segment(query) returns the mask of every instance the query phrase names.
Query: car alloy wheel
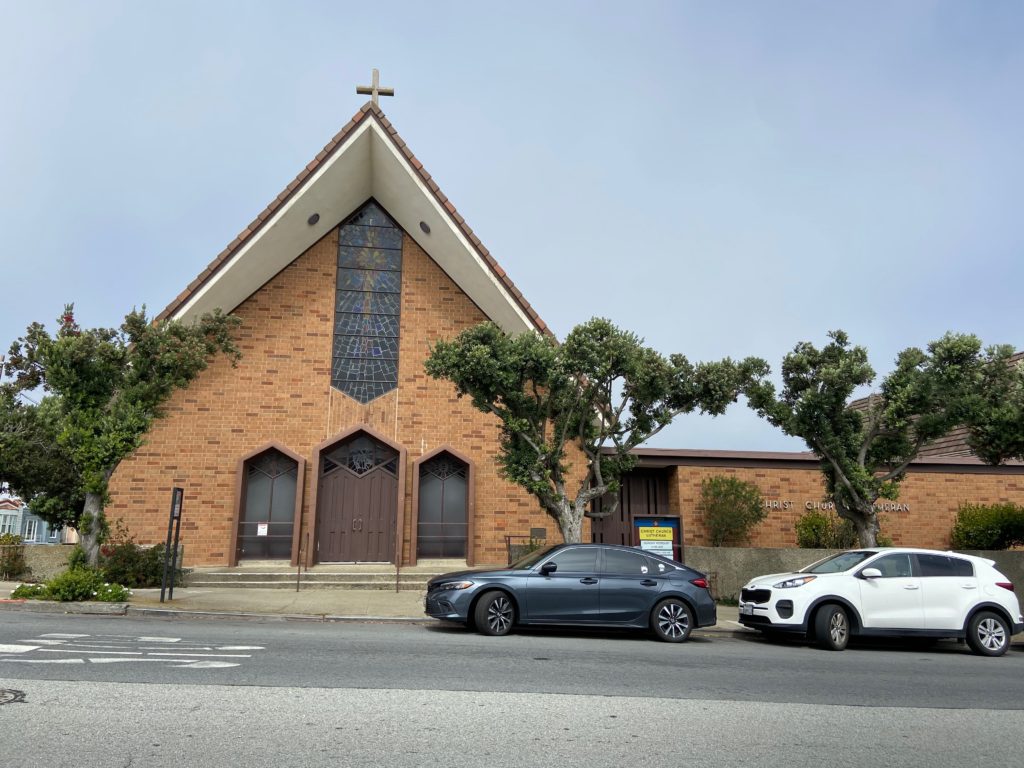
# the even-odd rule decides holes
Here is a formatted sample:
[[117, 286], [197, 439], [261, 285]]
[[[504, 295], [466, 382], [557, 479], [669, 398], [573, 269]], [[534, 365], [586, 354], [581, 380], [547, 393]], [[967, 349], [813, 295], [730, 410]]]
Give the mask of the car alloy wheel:
[[691, 631], [693, 622], [690, 610], [684, 603], [676, 599], [669, 599], [659, 604], [655, 609], [652, 623], [656, 634], [661, 639], [668, 642], [682, 642], [688, 639]]
[[514, 622], [515, 614], [515, 609], [511, 600], [504, 592], [492, 591], [482, 596], [477, 604], [474, 617], [477, 629], [484, 634], [494, 636], [503, 636], [510, 632]]
[[1009, 645], [1009, 628], [1001, 617], [992, 612], [985, 611], [973, 616], [969, 626], [967, 636], [968, 643], [973, 651], [979, 655], [992, 656], [999, 656], [1005, 653]]
[[850, 634], [850, 623], [846, 612], [840, 605], [830, 604], [822, 607], [818, 612], [815, 618], [815, 631], [818, 643], [823, 648], [829, 650], [840, 651], [845, 649], [848, 643]]

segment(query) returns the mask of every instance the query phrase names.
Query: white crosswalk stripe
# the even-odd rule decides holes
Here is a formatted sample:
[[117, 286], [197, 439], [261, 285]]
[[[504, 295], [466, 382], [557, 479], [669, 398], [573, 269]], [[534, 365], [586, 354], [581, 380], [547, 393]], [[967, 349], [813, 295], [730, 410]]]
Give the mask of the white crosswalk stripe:
[[[220, 669], [240, 666], [241, 660], [252, 658], [253, 653], [238, 653], [238, 651], [265, 651], [263, 646], [220, 645], [201, 641], [187, 641], [177, 637], [114, 635], [93, 635], [73, 633], [47, 633], [35, 638], [24, 639], [18, 644], [0, 644], [0, 663], [61, 664], [163, 663], [174, 668], [197, 669]], [[40, 654], [59, 654], [74, 658], [44, 658]]]

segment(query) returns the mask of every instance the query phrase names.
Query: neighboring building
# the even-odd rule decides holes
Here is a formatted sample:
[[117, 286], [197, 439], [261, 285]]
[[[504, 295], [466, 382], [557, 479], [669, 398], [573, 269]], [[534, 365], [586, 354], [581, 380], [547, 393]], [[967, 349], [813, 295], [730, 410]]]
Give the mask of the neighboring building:
[[[52, 528], [46, 521], [30, 512], [29, 507], [17, 498], [9, 497], [0, 499], [0, 534], [11, 533], [21, 536], [23, 543], [28, 544], [49, 544], [72, 543], [78, 539], [73, 529]], [[74, 541], [66, 540], [74, 535]]]
[[[759, 486], [769, 515], [752, 533], [750, 546], [771, 547], [795, 546], [795, 521], [809, 509], [831, 509], [831, 504], [824, 501], [825, 490], [818, 458], [810, 452], [763, 452], [676, 450], [640, 448], [637, 468], [623, 481], [619, 509], [614, 516], [593, 521], [594, 539], [600, 541], [639, 544], [638, 527], [653, 520], [678, 522], [681, 544], [702, 546], [708, 543], [698, 507], [703, 479], [716, 475], [731, 475]], [[895, 544], [946, 548], [958, 507], [966, 503], [1024, 502], [1024, 465], [1018, 462], [996, 467], [988, 466], [972, 456], [926, 456], [912, 462], [895, 501], [880, 501], [878, 505], [884, 534], [891, 536]]]
[[20, 499], [6, 497], [8, 498], [0, 498], [0, 535], [9, 534], [20, 535], [22, 528], [22, 521], [23, 505]]
[[[431, 380], [422, 368], [432, 343], [489, 318], [510, 333], [549, 331], [413, 154], [375, 103], [367, 103], [299, 175], [159, 316], [187, 321], [217, 307], [241, 317], [239, 364], [217, 358], [187, 390], [177, 391], [137, 452], [120, 464], [110, 483], [109, 518], [122, 520], [140, 544], [164, 540], [172, 487], [185, 488], [181, 535], [190, 565], [230, 565], [246, 560], [277, 559], [291, 562], [374, 561], [410, 564], [429, 558], [465, 560], [468, 564], [504, 562], [507, 535], [558, 535], [555, 525], [528, 493], [501, 478], [497, 465], [497, 420], [478, 412], [447, 383]], [[640, 466], [624, 482], [621, 514], [593, 523], [595, 538], [638, 543], [640, 526], [657, 542], [670, 527], [676, 544], [705, 541], [695, 502], [702, 477], [731, 473], [758, 482], [772, 511], [755, 535], [754, 545], [792, 546], [794, 517], [824, 496], [816, 460], [807, 454], [640, 450]], [[1024, 501], [1024, 467], [985, 468], [969, 457], [916, 462], [905, 484], [900, 509], [887, 512], [886, 530], [900, 543], [944, 545], [958, 501]]]

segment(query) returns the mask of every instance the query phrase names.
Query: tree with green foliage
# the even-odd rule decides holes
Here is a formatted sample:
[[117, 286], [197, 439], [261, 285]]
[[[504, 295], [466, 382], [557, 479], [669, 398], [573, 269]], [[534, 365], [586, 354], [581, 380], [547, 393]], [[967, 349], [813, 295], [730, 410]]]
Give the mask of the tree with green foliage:
[[1024, 460], [1024, 357], [1015, 356], [1013, 346], [997, 345], [986, 349], [981, 361], [977, 385], [972, 388], [965, 425], [968, 430], [968, 443], [976, 455], [987, 464], [997, 465], [1011, 459]]
[[702, 481], [699, 507], [711, 546], [737, 545], [745, 543], [749, 538], [751, 530], [766, 518], [767, 512], [760, 489], [754, 484], [732, 476], [720, 475], [706, 478]]
[[[129, 313], [119, 328], [81, 329], [75, 321], [72, 304], [66, 306], [53, 336], [38, 322], [29, 326], [25, 335], [12, 343], [5, 367], [7, 378], [0, 382], [0, 479], [30, 503], [31, 509], [53, 525], [75, 525], [90, 562], [95, 564], [107, 527], [103, 509], [108, 500], [108, 482], [119, 463], [141, 445], [146, 433], [173, 392], [191, 383], [214, 356], [223, 352], [236, 361], [240, 354], [232, 338], [240, 320], [218, 311], [206, 314], [193, 324], [170, 321], [150, 322], [142, 310]], [[41, 389], [45, 393], [38, 405], [25, 401], [24, 393]]]
[[981, 345], [975, 335], [949, 334], [928, 345], [927, 351], [911, 347], [898, 354], [895, 369], [883, 379], [880, 390], [859, 404], [850, 403], [856, 388], [873, 383], [876, 373], [869, 364], [865, 347], [851, 346], [846, 333], [833, 330], [830, 343], [819, 349], [803, 341], [782, 360], [782, 392], [778, 394], [766, 375], [746, 390], [749, 403], [758, 413], [787, 434], [800, 437], [819, 458], [829, 498], [834, 502], [839, 516], [854, 523], [861, 546], [875, 546], [880, 528], [875, 503], [880, 499], [896, 499], [907, 468], [925, 443], [939, 438], [964, 421], [969, 409], [969, 396], [977, 382]]
[[[676, 415], [697, 411], [717, 415], [724, 411], [764, 362], [759, 360], [709, 362], [692, 365], [683, 355], [664, 356], [643, 344], [641, 339], [603, 319], [593, 319], [573, 329], [560, 346], [552, 337], [527, 332], [512, 337], [490, 322], [467, 329], [454, 339], [436, 342], [425, 364], [430, 376], [452, 382], [459, 397], [468, 396], [476, 409], [496, 416], [500, 426], [500, 465], [504, 476], [528, 490], [557, 524], [566, 542], [580, 542], [584, 515], [593, 499], [617, 491], [620, 475], [635, 464], [630, 451], [666, 427]], [[571, 446], [578, 448], [586, 465], [578, 471], [571, 466], [567, 450]], [[603, 507], [602, 516], [614, 513], [616, 501]]]
[[68, 447], [59, 442], [60, 422], [59, 399], [51, 397], [44, 398], [38, 405], [19, 396], [15, 386], [0, 383], [0, 483], [7, 485], [23, 499], [31, 502], [32, 511], [56, 528], [75, 525], [81, 512], [84, 501], [80, 474], [72, 461]]

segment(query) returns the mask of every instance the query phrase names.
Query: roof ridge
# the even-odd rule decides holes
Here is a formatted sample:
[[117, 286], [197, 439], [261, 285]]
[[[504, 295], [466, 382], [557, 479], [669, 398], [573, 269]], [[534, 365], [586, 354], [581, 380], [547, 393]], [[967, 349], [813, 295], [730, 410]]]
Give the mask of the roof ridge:
[[245, 242], [260, 230], [277, 209], [296, 194], [321, 165], [339, 149], [368, 115], [376, 119], [395, 147], [427, 187], [453, 223], [463, 234], [497, 280], [507, 289], [512, 299], [542, 333], [554, 336], [551, 331], [474, 232], [406, 144], [378, 104], [369, 99], [341, 129], [266, 208], [225, 247], [207, 266], [155, 319], [160, 320], [168, 318], [175, 312], [230, 259]]

